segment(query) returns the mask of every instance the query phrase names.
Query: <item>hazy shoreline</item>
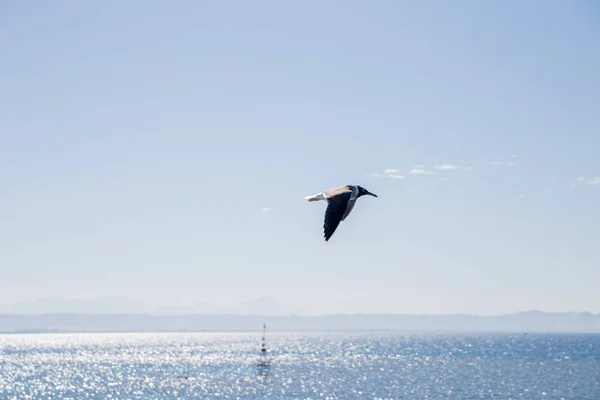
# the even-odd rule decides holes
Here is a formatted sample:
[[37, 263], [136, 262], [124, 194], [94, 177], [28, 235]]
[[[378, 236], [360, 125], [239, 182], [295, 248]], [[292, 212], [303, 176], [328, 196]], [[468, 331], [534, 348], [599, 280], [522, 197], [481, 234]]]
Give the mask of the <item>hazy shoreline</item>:
[[253, 332], [261, 329], [263, 323], [267, 323], [271, 332], [381, 332], [389, 331], [420, 332], [439, 332], [554, 333], [600, 333], [600, 315], [589, 313], [555, 313], [535, 311], [493, 316], [459, 315], [363, 314], [340, 314], [316, 316], [300, 316], [296, 315], [278, 316], [254, 315], [210, 314], [158, 315], [127, 313], [86, 314], [68, 313], [54, 313], [30, 315], [20, 314], [0, 314], [0, 333], [27, 333], [150, 332]]

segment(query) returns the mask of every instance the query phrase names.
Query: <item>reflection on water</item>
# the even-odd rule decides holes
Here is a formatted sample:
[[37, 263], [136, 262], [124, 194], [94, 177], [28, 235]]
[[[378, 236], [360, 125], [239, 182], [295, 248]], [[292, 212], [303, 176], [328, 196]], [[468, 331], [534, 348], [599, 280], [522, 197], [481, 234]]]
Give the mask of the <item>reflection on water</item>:
[[263, 357], [257, 346], [256, 333], [176, 333], [170, 334], [60, 334], [0, 335], [0, 399], [184, 399], [188, 398], [217, 399], [461, 399], [469, 398], [572, 399], [600, 399], [600, 335], [486, 335], [316, 334], [269, 334], [268, 357]]
[[267, 382], [270, 374], [271, 366], [270, 362], [267, 360], [268, 361], [261, 360], [257, 365], [257, 374], [259, 378], [259, 380], [265, 383]]

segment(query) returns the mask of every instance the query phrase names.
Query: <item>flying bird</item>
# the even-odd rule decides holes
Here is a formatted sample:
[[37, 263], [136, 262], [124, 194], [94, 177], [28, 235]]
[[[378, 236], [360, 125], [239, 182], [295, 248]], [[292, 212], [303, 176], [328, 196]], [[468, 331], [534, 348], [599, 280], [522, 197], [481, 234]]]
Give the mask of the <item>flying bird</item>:
[[329, 240], [337, 228], [341, 221], [345, 220], [352, 210], [358, 198], [365, 195], [369, 195], [375, 197], [379, 197], [359, 185], [341, 185], [304, 198], [310, 202], [322, 200], [326, 200], [328, 204], [325, 212], [324, 225], [324, 235], [325, 241]]

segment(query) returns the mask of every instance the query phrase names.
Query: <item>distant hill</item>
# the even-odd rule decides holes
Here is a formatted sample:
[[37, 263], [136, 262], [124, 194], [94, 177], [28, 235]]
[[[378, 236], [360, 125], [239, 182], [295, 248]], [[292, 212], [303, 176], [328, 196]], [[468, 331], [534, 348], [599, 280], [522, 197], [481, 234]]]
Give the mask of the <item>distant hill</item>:
[[260, 331], [263, 322], [267, 323], [270, 331], [375, 331], [388, 330], [409, 332], [413, 331], [480, 332], [559, 332], [600, 333], [600, 315], [589, 313], [549, 313], [537, 311], [495, 316], [453, 315], [360, 314], [350, 315], [345, 314], [318, 316], [276, 316], [208, 314], [172, 315], [122, 314], [82, 314], [0, 315], [0, 332], [122, 332], [143, 331], [154, 332], [179, 331]]
[[11, 306], [0, 308], [0, 314], [38, 315], [43, 314], [137, 314], [164, 315], [213, 314], [258, 315], [273, 316], [298, 314], [298, 312], [277, 301], [267, 297], [241, 302], [230, 307], [219, 307], [203, 302], [181, 306], [168, 306], [152, 307], [125, 297], [99, 297], [101, 298], [81, 299], [47, 298], [37, 299], [33, 301], [17, 303]]
[[92, 314], [131, 313], [148, 313], [152, 311], [152, 308], [138, 302], [125, 297], [98, 297], [100, 298], [80, 299], [50, 298], [42, 298], [27, 302], [18, 303], [11, 306], [0, 309], [0, 312], [4, 313], [29, 315], [30, 314], [67, 313]]
[[266, 297], [262, 297], [257, 299], [248, 301], [242, 302], [233, 307], [223, 310], [223, 313], [238, 315], [254, 315], [277, 316], [282, 316], [295, 314], [295, 312], [278, 301]]

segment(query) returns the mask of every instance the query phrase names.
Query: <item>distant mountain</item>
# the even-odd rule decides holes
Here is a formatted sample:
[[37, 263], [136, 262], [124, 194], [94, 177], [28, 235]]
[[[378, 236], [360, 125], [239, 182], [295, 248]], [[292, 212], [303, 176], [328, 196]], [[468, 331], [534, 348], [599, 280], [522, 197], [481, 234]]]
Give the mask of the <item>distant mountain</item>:
[[14, 305], [0, 309], [1, 313], [20, 314], [72, 313], [93, 314], [134, 313], [149, 313], [152, 309], [143, 304], [125, 297], [99, 297], [101, 298], [81, 299], [47, 298], [38, 299], [31, 301], [18, 303]]
[[241, 302], [233, 306], [225, 308], [218, 307], [208, 303], [200, 302], [191, 305], [175, 306], [166, 306], [152, 307], [125, 297], [99, 297], [101, 298], [81, 299], [49, 298], [43, 298], [28, 302], [22, 302], [8, 307], [0, 308], [0, 313], [9, 314], [21, 314], [26, 315], [67, 313], [86, 314], [140, 314], [163, 315], [211, 314], [260, 315], [273, 316], [294, 314], [294, 311], [276, 300], [267, 297]]
[[442, 315], [371, 314], [310, 316], [273, 316], [210, 314], [202, 315], [161, 315], [157, 316], [137, 314], [104, 314], [100, 315], [80, 314], [10, 315], [0, 315], [0, 332], [134, 332], [142, 331], [155, 332], [178, 331], [260, 331], [263, 321], [267, 323], [270, 331], [393, 331], [416, 332], [559, 332], [600, 333], [600, 315], [589, 313], [548, 313], [536, 311], [496, 316]]
[[217, 314], [222, 312], [221, 309], [208, 303], [203, 302], [199, 302], [191, 305], [179, 306], [165, 306], [157, 307], [152, 310], [151, 314], [156, 315], [174, 315], [197, 314]]
[[266, 297], [262, 297], [257, 299], [248, 301], [242, 302], [231, 308], [224, 310], [224, 313], [238, 315], [250, 315], [273, 316], [280, 316], [293, 314], [290, 309], [278, 301]]
[[181, 331], [233, 331], [256, 330], [267, 320], [272, 331], [373, 330], [437, 331], [460, 331], [477, 332], [481, 331], [514, 332], [600, 332], [600, 314], [567, 312], [563, 313], [532, 311], [496, 316], [452, 315], [363, 314], [350, 315], [346, 314], [313, 316], [298, 316], [298, 310], [292, 310], [278, 301], [267, 297], [241, 302], [231, 307], [221, 308], [203, 302], [182, 306], [151, 307], [125, 297], [103, 297], [88, 299], [45, 298], [16, 304], [0, 310], [0, 332], [25, 331]]

